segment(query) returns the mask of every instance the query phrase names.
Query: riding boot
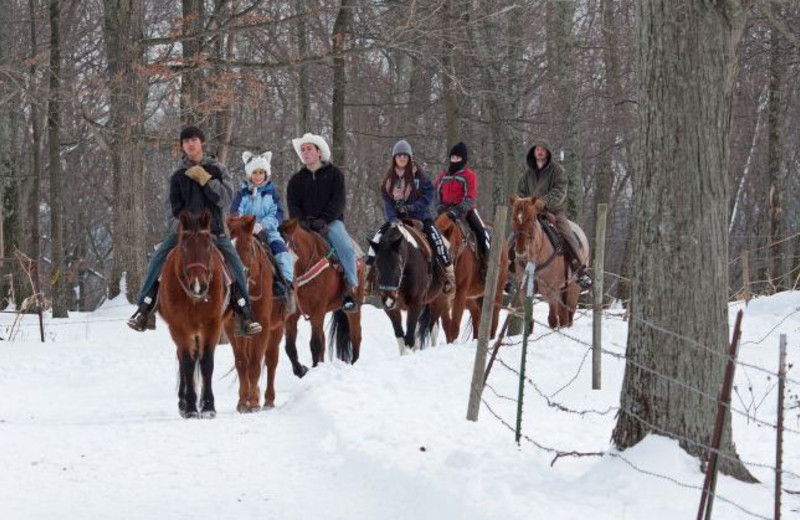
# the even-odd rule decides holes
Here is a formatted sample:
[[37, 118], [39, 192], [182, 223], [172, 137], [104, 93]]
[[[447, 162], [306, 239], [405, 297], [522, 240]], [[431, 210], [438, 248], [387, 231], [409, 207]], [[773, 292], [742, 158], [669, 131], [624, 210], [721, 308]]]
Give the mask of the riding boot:
[[570, 267], [573, 271], [575, 273], [576, 281], [583, 291], [587, 291], [591, 289], [593, 284], [593, 281], [585, 271], [585, 266], [580, 263], [578, 259], [572, 256], [570, 262]]
[[235, 283], [231, 290], [232, 307], [236, 315], [234, 331], [236, 337], [246, 337], [256, 335], [262, 332], [263, 328], [258, 322], [254, 320], [251, 306], [240, 293]]
[[278, 269], [273, 279], [273, 295], [275, 299], [284, 302], [287, 316], [295, 313], [296, 309], [296, 303], [294, 297], [294, 291], [293, 284], [286, 279]]
[[344, 312], [348, 313], [352, 313], [357, 311], [359, 305], [353, 288], [348, 288], [345, 293], [343, 299], [341, 308]]
[[141, 332], [147, 330], [155, 330], [156, 326], [155, 311], [159, 282], [156, 281], [149, 293], [145, 297], [143, 301], [138, 307], [136, 311], [126, 323], [132, 329]]

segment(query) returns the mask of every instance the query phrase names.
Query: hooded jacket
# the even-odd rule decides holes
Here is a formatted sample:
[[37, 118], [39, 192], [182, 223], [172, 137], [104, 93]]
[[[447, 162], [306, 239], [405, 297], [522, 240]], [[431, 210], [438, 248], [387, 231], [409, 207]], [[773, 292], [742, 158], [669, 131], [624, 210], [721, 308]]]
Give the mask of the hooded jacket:
[[287, 188], [287, 202], [290, 218], [300, 219], [313, 218], [320, 218], [329, 223], [335, 220], [343, 220], [344, 211], [346, 203], [345, 194], [345, 183], [343, 174], [337, 167], [330, 163], [325, 163], [314, 173], [305, 166], [290, 178]]
[[[521, 177], [518, 183], [517, 192], [520, 197], [539, 197], [545, 200], [547, 210], [554, 213], [564, 211], [566, 200], [568, 184], [568, 177], [562, 166], [552, 160], [552, 153], [546, 145], [536, 144], [530, 148], [527, 154], [527, 170]], [[542, 169], [538, 169], [534, 152], [536, 146], [541, 146], [546, 148], [548, 152], [547, 162]]]
[[206, 155], [199, 164], [211, 175], [211, 179], [203, 187], [185, 174], [186, 170], [195, 165], [188, 158], [184, 157], [179, 168], [170, 177], [169, 197], [172, 220], [170, 224], [170, 230], [177, 231], [177, 218], [182, 211], [200, 212], [204, 209], [208, 209], [212, 215], [211, 230], [214, 235], [221, 236], [227, 236], [227, 229], [225, 225], [225, 216], [230, 205], [233, 193], [233, 185], [231, 177], [225, 165], [217, 162], [215, 158]]
[[[425, 173], [421, 166], [414, 162], [413, 165], [415, 189], [413, 190], [409, 189], [410, 193], [405, 199], [407, 209], [409, 218], [425, 221], [431, 218], [430, 211], [430, 207], [434, 197], [434, 188], [432, 182]], [[395, 202], [389, 194], [392, 185], [383, 185], [381, 191], [385, 213], [387, 220], [397, 219], [399, 217], [395, 209]]]
[[268, 242], [283, 241], [277, 227], [283, 222], [283, 213], [279, 191], [274, 183], [269, 182], [259, 187], [245, 180], [241, 185], [234, 198], [231, 208], [231, 215], [252, 215], [256, 217], [256, 221], [267, 234]]

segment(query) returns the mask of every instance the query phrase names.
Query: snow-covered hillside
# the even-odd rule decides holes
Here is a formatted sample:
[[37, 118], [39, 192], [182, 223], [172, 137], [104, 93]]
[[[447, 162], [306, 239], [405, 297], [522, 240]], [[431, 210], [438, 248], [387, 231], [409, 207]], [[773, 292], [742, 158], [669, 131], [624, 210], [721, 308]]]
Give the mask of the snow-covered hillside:
[[[133, 308], [116, 299], [92, 314], [74, 314], [67, 320], [46, 320], [47, 343], [39, 344], [36, 317], [26, 315], [14, 341], [0, 343], [0, 516], [5, 519], [100, 518], [145, 518], [370, 519], [682, 519], [695, 517], [703, 478], [696, 463], [671, 440], [653, 435], [627, 452], [615, 453], [609, 445], [624, 367], [623, 362], [607, 355], [603, 358], [603, 390], [591, 391], [591, 358], [585, 346], [537, 325], [527, 369], [539, 391], [527, 384], [523, 430], [539, 445], [564, 451], [607, 452], [605, 457], [563, 457], [551, 465], [554, 455], [526, 440], [518, 448], [509, 429], [483, 405], [479, 423], [464, 420], [476, 342], [440, 346], [400, 358], [388, 319], [381, 311], [365, 306], [362, 358], [354, 367], [330, 361], [301, 380], [294, 377], [283, 354], [278, 369], [276, 410], [248, 415], [235, 413], [237, 384], [229, 345], [217, 348], [215, 388], [218, 416], [213, 420], [185, 420], [178, 417], [175, 352], [162, 321], [157, 331], [141, 334], [129, 330], [123, 323]], [[789, 362], [800, 362], [800, 292], [753, 300], [745, 311], [741, 360], [776, 371], [778, 333], [789, 334]], [[768, 468], [750, 466], [762, 483], [749, 485], [720, 476], [714, 518], [743, 520], [754, 516], [723, 500], [727, 498], [760, 518], [771, 518], [774, 475]], [[736, 407], [755, 411], [758, 420], [776, 422], [775, 382], [756, 370], [738, 367]], [[775, 431], [734, 414], [735, 442], [743, 460], [773, 466]], [[485, 398], [492, 411], [513, 425], [515, 404], [503, 396], [516, 397], [517, 375], [499, 363], [491, 374]], [[611, 311], [604, 325], [605, 348], [623, 354], [627, 324]], [[786, 431], [785, 468], [800, 474], [799, 434]], [[583, 313], [567, 334], [591, 342], [591, 316]], [[499, 358], [510, 367], [519, 367], [520, 346], [503, 347]], [[542, 394], [561, 405], [590, 412], [580, 415], [549, 407]], [[309, 363], [306, 323], [301, 328], [301, 361]], [[784, 515], [800, 509], [800, 501], [784, 494]], [[787, 426], [799, 431], [797, 409], [787, 413]], [[3, 314], [2, 336], [6, 337], [14, 315]], [[786, 475], [783, 486], [800, 490], [800, 481]], [[545, 306], [537, 304], [535, 317], [545, 321]]]

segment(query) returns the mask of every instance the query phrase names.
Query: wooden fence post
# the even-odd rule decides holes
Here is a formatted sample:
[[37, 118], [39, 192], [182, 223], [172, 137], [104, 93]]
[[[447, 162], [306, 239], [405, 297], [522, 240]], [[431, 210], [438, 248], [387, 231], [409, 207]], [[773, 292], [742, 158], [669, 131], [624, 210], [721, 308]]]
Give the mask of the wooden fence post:
[[601, 382], [602, 316], [604, 293], [604, 279], [605, 241], [608, 204], [602, 203], [597, 205], [597, 216], [595, 242], [595, 254], [593, 266], [594, 277], [593, 296], [594, 303], [593, 314], [593, 349], [592, 360], [593, 364], [592, 379], [592, 389], [601, 389]]
[[484, 384], [484, 377], [489, 340], [491, 333], [492, 317], [495, 303], [494, 301], [497, 289], [497, 282], [500, 270], [500, 259], [502, 248], [505, 247], [504, 241], [507, 213], [507, 206], [499, 205], [496, 209], [494, 221], [495, 225], [491, 250], [485, 285], [479, 328], [479, 333], [472, 378], [467, 415], [468, 420], [477, 421], [480, 407], [480, 403]]
[[775, 490], [775, 501], [774, 520], [780, 520], [781, 516], [782, 465], [784, 410], [785, 387], [786, 371], [786, 348], [787, 338], [786, 334], [781, 334], [779, 347], [780, 351], [779, 355], [778, 384], [778, 411], [776, 439], [776, 467]]

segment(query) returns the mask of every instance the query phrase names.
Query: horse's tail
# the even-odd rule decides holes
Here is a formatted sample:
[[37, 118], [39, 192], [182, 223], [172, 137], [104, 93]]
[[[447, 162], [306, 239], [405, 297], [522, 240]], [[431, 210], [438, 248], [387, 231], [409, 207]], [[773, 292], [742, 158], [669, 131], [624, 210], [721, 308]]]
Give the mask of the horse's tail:
[[346, 313], [342, 310], [338, 308], [333, 314], [328, 335], [328, 339], [330, 356], [333, 356], [334, 345], [336, 352], [336, 357], [340, 360], [352, 365], [354, 353], [353, 344], [350, 338], [350, 325]]
[[420, 349], [432, 346], [432, 332], [437, 323], [433, 318], [430, 303], [424, 306], [417, 325], [417, 341], [418, 339]]

